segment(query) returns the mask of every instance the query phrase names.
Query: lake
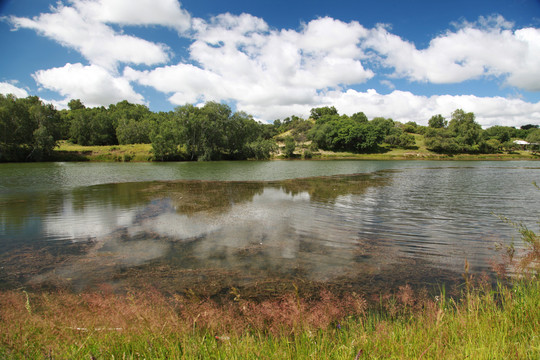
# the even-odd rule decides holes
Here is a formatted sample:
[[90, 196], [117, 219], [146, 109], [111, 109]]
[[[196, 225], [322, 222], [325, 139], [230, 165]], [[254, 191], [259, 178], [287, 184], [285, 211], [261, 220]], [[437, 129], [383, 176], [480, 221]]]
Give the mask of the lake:
[[164, 163], [62, 163], [0, 164], [0, 288], [64, 288], [79, 291], [108, 287], [117, 291], [149, 286], [168, 292], [217, 297], [239, 290], [247, 297], [272, 296], [294, 288], [307, 293], [325, 286], [341, 291], [378, 292], [406, 284], [436, 288], [459, 281], [467, 260], [471, 273], [492, 275], [492, 264], [501, 255], [495, 251], [495, 244], [509, 245], [514, 240], [519, 248], [520, 242], [517, 232], [496, 215], [500, 215], [523, 223], [536, 230], [540, 212], [540, 194], [531, 183], [540, 182], [540, 163], [531, 161], [486, 162], [480, 161], [383, 161], [334, 160], [330, 161], [271, 161]]

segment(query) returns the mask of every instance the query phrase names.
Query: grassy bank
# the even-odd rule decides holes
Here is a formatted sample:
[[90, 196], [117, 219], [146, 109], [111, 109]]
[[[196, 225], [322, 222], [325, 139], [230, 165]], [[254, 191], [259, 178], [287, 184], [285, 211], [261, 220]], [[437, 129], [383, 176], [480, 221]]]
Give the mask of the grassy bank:
[[143, 162], [152, 161], [151, 144], [112, 145], [98, 146], [83, 146], [70, 143], [62, 140], [54, 150], [54, 159], [58, 161], [81, 161], [104, 162]]
[[[370, 154], [340, 153], [341, 152], [320, 151], [313, 153], [311, 158], [324, 160], [339, 159], [382, 160], [540, 160], [540, 154], [534, 154], [528, 151], [517, 151], [510, 153], [469, 155], [471, 154], [446, 155], [434, 153], [428, 150], [423, 145], [422, 139], [417, 139], [418, 149], [388, 149], [383, 152]], [[65, 141], [61, 141], [54, 152], [54, 161], [80, 161], [103, 162], [143, 162], [152, 161], [151, 144], [116, 145], [96, 146], [83, 146], [69, 143]], [[295, 152], [298, 158], [302, 158], [303, 149], [298, 146]], [[275, 154], [274, 159], [283, 159], [283, 154]]]
[[458, 300], [445, 298], [444, 293], [433, 299], [404, 285], [394, 296], [381, 299], [379, 304], [369, 306], [362, 296], [354, 294], [339, 299], [323, 291], [317, 299], [300, 299], [292, 293], [274, 300], [259, 303], [233, 300], [219, 305], [211, 301], [163, 295], [151, 290], [120, 295], [105, 291], [78, 295], [60, 291], [49, 293], [29, 293], [22, 291], [5, 291], [0, 294], [0, 358], [11, 359], [140, 359], [248, 359], [422, 359], [538, 359], [540, 355], [540, 281], [536, 277], [508, 286], [491, 287], [480, 283], [473, 288], [463, 289], [463, 296]]

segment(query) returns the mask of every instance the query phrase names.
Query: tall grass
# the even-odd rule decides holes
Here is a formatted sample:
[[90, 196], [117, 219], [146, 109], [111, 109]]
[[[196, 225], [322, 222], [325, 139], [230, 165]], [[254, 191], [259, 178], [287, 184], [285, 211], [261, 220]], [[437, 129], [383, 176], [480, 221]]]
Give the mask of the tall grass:
[[303, 300], [293, 293], [274, 300], [260, 302], [232, 300], [219, 304], [209, 300], [202, 301], [176, 296], [166, 296], [151, 289], [138, 293], [116, 294], [106, 291], [78, 294], [63, 291], [36, 293], [28, 293], [13, 290], [0, 293], [0, 358], [110, 359], [126, 358], [179, 359], [205, 358], [212, 359], [259, 358], [268, 359], [328, 358], [343, 359], [434, 359], [537, 359], [540, 355], [540, 284], [537, 277], [530, 277], [509, 285], [490, 286], [488, 282], [474, 282], [460, 299], [428, 296], [425, 291], [414, 291], [410, 286], [403, 286], [392, 296], [382, 300], [379, 304], [369, 306], [362, 296], [354, 295], [338, 298], [323, 290], [317, 299]]

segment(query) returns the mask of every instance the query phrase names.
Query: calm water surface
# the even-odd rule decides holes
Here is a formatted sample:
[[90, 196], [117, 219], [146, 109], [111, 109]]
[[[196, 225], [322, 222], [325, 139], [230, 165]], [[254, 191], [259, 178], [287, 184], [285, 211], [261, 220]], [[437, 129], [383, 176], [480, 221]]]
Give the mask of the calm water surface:
[[540, 211], [540, 195], [530, 183], [540, 181], [540, 162], [326, 161], [274, 161], [265, 162], [163, 163], [70, 163], [0, 164], [0, 288], [65, 287], [81, 290], [107, 285], [119, 289], [148, 285], [171, 292], [193, 291], [210, 296], [225, 293], [232, 287], [273, 294], [295, 283], [309, 287], [324, 284], [362, 291], [373, 291], [407, 283], [430, 286], [459, 278], [467, 259], [473, 271], [490, 273], [496, 243], [509, 244], [517, 232], [493, 214], [503, 215], [536, 229]]

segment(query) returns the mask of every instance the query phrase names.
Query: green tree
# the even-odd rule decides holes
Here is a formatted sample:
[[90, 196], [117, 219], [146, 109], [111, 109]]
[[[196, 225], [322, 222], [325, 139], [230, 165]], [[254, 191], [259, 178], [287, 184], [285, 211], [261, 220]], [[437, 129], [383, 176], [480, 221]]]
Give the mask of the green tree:
[[145, 144], [150, 143], [150, 131], [151, 125], [149, 119], [139, 120], [122, 118], [120, 119], [116, 128], [116, 135], [119, 144]]
[[405, 124], [404, 125], [403, 130], [408, 133], [418, 133], [418, 125], [416, 122], [410, 121]]
[[231, 109], [226, 105], [208, 101], [201, 109], [189, 104], [176, 108], [170, 119], [164, 122], [154, 123], [151, 139], [155, 158], [161, 160], [169, 160], [184, 156], [189, 160], [211, 160], [228, 159], [269, 158], [271, 152], [275, 150], [275, 141], [268, 139], [268, 128], [257, 122], [249, 115], [243, 112], [232, 113]]
[[47, 159], [52, 153], [60, 134], [58, 127], [60, 120], [59, 114], [51, 104], [44, 104], [37, 96], [31, 96], [19, 99], [11, 95], [5, 96], [0, 94], [0, 128], [3, 132], [0, 136], [0, 161], [38, 161]]
[[323, 116], [331, 116], [338, 115], [338, 113], [335, 107], [331, 106], [332, 107], [323, 107], [315, 108], [311, 109], [310, 113], [310, 117], [315, 120], [317, 120]]
[[284, 139], [284, 145], [285, 143], [284, 149], [284, 153], [285, 157], [290, 158], [294, 157], [294, 153], [296, 146], [296, 144], [294, 140], [295, 139], [290, 136], [289, 136]]
[[76, 110], [84, 109], [86, 108], [84, 104], [82, 103], [80, 99], [73, 99], [68, 102], [68, 108], [73, 111]]
[[356, 122], [363, 123], [367, 123], [368, 121], [368, 119], [366, 115], [362, 112], [356, 112], [358, 113], [354, 113], [351, 117], [352, 120]]
[[478, 150], [477, 146], [480, 139], [482, 129], [480, 125], [475, 122], [475, 115], [471, 112], [467, 113], [461, 109], [457, 109], [452, 114], [452, 118], [449, 123], [448, 130], [453, 133], [460, 147], [460, 152], [475, 152]]
[[345, 115], [341, 116], [335, 114], [333, 115], [324, 115], [319, 118], [311, 130], [308, 134], [308, 138], [320, 149], [335, 151], [363, 152], [374, 151], [383, 140], [390, 130], [395, 125], [391, 119], [377, 118], [366, 123], [360, 115], [353, 118]]
[[531, 144], [531, 148], [534, 152], [538, 152], [540, 149], [540, 128], [533, 128], [529, 135], [527, 136], [526, 141], [527, 141]]
[[114, 145], [119, 144], [116, 135], [116, 130], [114, 122], [107, 109], [103, 107], [97, 108], [80, 108], [76, 110], [72, 110], [72, 116], [70, 128], [70, 140], [74, 143], [87, 146], [90, 145]]
[[506, 142], [511, 140], [512, 136], [512, 133], [517, 129], [504, 126], [493, 126], [483, 131], [483, 138], [488, 139], [495, 139], [502, 143]]
[[183, 154], [183, 149], [181, 145], [183, 136], [183, 131], [182, 124], [178, 116], [172, 114], [169, 116], [165, 116], [165, 114], [161, 114], [153, 123], [150, 138], [152, 145], [152, 151], [154, 160], [159, 161], [167, 161], [180, 160], [184, 159]]
[[492, 148], [482, 140], [482, 129], [480, 125], [475, 122], [475, 115], [471, 112], [467, 113], [461, 109], [457, 109], [452, 114], [452, 118], [447, 127], [442, 127], [430, 126], [424, 135], [426, 147], [430, 150], [442, 153], [476, 153], [484, 151], [492, 152]]
[[448, 123], [444, 117], [440, 114], [439, 114], [431, 117], [428, 122], [428, 126], [431, 128], [444, 128], [446, 127]]
[[537, 128], [528, 135], [526, 139], [529, 143], [540, 143], [540, 129]]

